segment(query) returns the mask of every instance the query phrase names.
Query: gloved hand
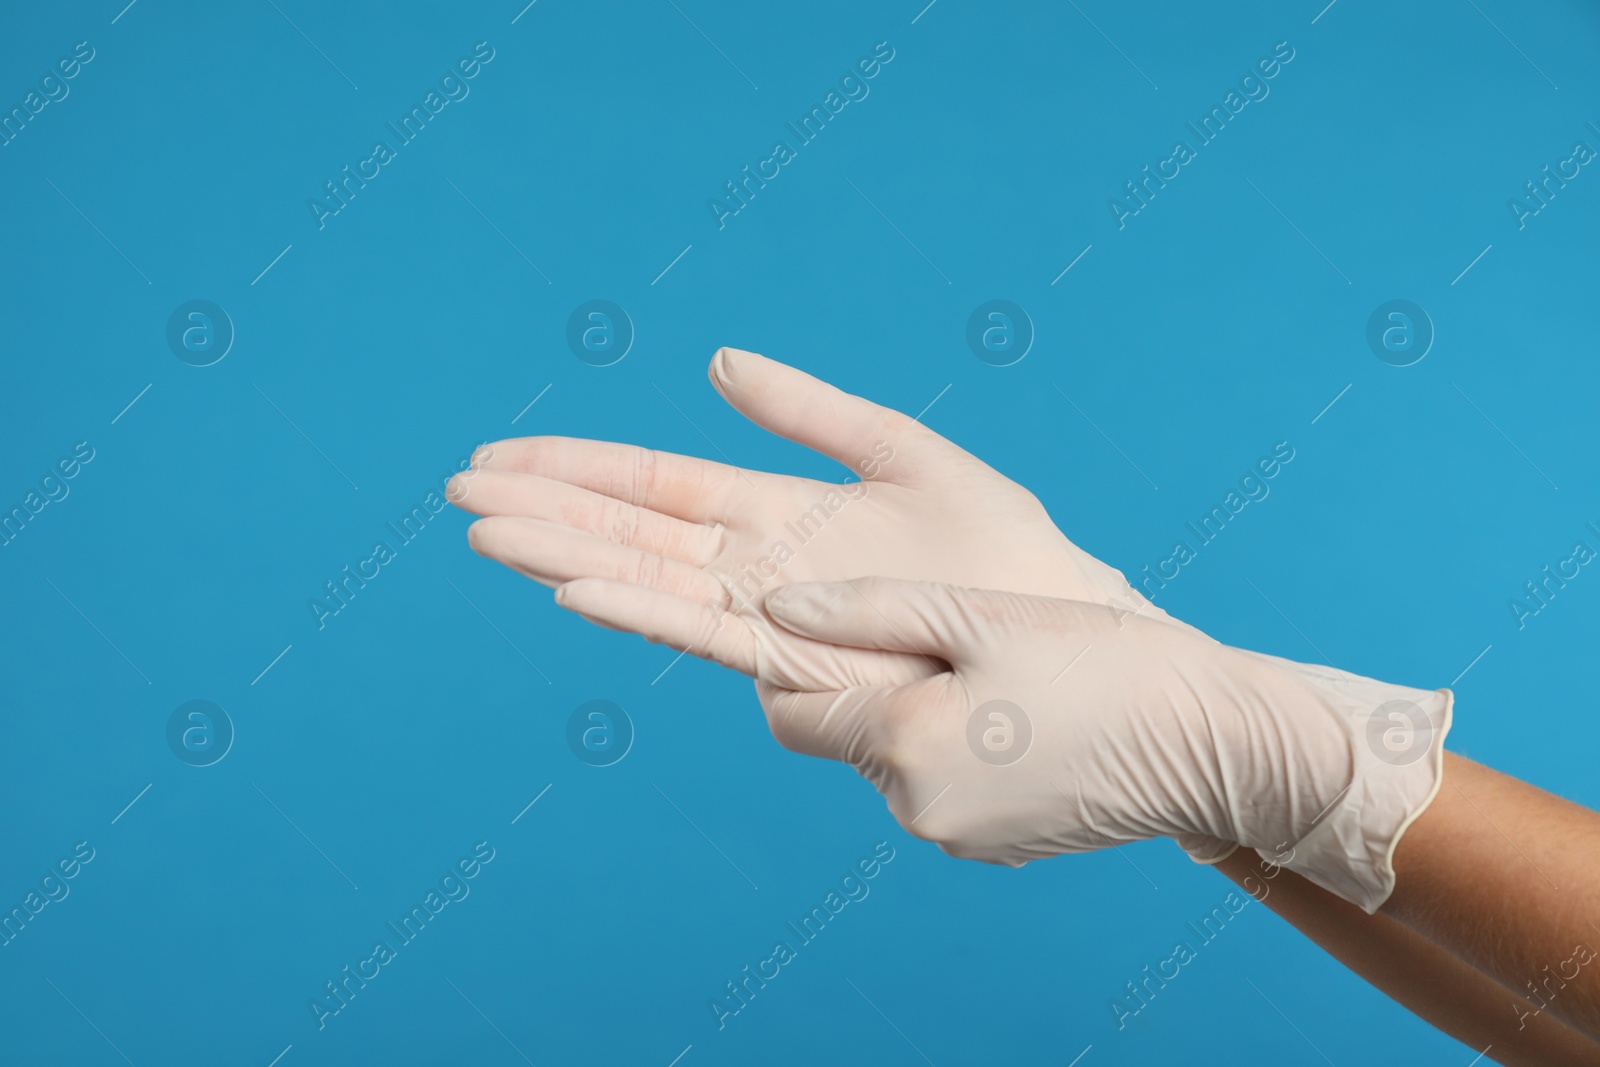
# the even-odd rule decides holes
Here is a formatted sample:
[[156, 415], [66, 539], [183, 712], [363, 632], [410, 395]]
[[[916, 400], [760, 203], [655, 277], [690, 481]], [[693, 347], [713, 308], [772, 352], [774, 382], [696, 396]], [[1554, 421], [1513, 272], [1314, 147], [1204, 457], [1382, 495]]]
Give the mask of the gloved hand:
[[793, 581], [841, 579], [868, 573], [1075, 599], [1178, 624], [1132, 589], [1121, 573], [1079, 549], [1059, 531], [1035, 496], [918, 422], [754, 353], [722, 348], [710, 362], [710, 381], [727, 401], [758, 425], [837, 460], [862, 480], [844, 485], [755, 471], [621, 444], [551, 437], [504, 440], [482, 449], [474, 470], [454, 478], [447, 494], [454, 503], [484, 517], [469, 529], [473, 549], [558, 590], [558, 603], [601, 625], [633, 632], [789, 689], [822, 691], [907, 682], [942, 669], [920, 656], [844, 649], [773, 628], [760, 603], [767, 591]]
[[[845, 485], [771, 474], [619, 444], [551, 437], [502, 440], [480, 450], [472, 471], [455, 477], [447, 494], [454, 503], [486, 518], [469, 529], [473, 548], [547, 585], [558, 586], [557, 602], [594, 622], [710, 659], [785, 689], [831, 691], [854, 685], [889, 685], [929, 676], [941, 667], [921, 657], [847, 649], [811, 641], [772, 626], [760, 605], [766, 592], [792, 581], [841, 579], [867, 573], [1056, 597], [1112, 606], [1120, 616], [1139, 615], [1187, 628], [1133, 590], [1120, 573], [1086, 553], [1061, 534], [1035, 496], [918, 422], [757, 354], [724, 348], [710, 361], [709, 379], [725, 399], [755, 423], [845, 464], [863, 480]], [[1186, 833], [1177, 842], [1196, 862], [1217, 863], [1235, 848], [1232, 842]]]
[[[790, 581], [839, 579], [869, 573], [1080, 600], [1184, 626], [1132, 589], [1120, 573], [1084, 552], [1058, 531], [1035, 496], [908, 416], [843, 392], [791, 367], [749, 352], [723, 347], [712, 359], [708, 377], [727, 402], [760, 426], [844, 463], [863, 480], [846, 486], [761, 472], [619, 444], [552, 437], [501, 440], [479, 450], [471, 471], [455, 477], [446, 493], [453, 503], [483, 517], [468, 533], [473, 549], [557, 590], [557, 602], [602, 626], [629, 631], [790, 689], [823, 690], [909, 681], [938, 671], [928, 660], [889, 653], [869, 654], [818, 644], [772, 626], [760, 607], [763, 593]], [[1196, 862], [1217, 863], [1236, 847], [1230, 842], [1185, 834], [1177, 842]]]
[[948, 664], [948, 671], [901, 685], [800, 693], [757, 682], [775, 738], [793, 750], [848, 762], [880, 790], [903, 827], [958, 856], [1008, 864], [1165, 835], [1240, 842], [1372, 913], [1394, 889], [1393, 851], [1406, 827], [1429, 804], [1441, 781], [1442, 742], [1450, 723], [1452, 695], [1395, 686], [1234, 649], [1185, 627], [1145, 617], [1122, 617], [1103, 605], [879, 578], [788, 585], [766, 596], [766, 612], [788, 632], [816, 641], [923, 656]]

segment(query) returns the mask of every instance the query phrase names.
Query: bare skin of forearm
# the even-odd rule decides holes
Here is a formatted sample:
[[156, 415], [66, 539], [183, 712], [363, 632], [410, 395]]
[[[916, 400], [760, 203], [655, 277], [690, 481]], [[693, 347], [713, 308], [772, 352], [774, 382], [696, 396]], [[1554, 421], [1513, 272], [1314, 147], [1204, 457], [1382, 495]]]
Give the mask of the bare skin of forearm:
[[1419, 1017], [1477, 1051], [1489, 1050], [1483, 1060], [1515, 1067], [1595, 1067], [1600, 1064], [1600, 1048], [1546, 1012], [1526, 1019], [1520, 1028], [1516, 1009], [1526, 1012], [1536, 1007], [1512, 995], [1499, 983], [1384, 914], [1370, 915], [1288, 870], [1268, 864], [1252, 851], [1241, 849], [1217, 865], [1217, 869], [1351, 970]]
[[1381, 911], [1521, 995], [1519, 1020], [1552, 1015], [1600, 1043], [1600, 814], [1459, 756], [1446, 753], [1444, 783], [1437, 797], [1403, 836], [1395, 854], [1396, 889]]

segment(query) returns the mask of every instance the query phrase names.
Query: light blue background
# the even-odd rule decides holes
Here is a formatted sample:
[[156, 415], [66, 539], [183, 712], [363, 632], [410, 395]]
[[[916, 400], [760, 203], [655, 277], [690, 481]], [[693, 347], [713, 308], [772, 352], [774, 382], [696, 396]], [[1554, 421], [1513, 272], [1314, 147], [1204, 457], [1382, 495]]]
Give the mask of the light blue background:
[[[5, 1062], [107, 1064], [565, 1063], [1068, 1063], [1218, 1062], [1212, 1042], [1337, 1063], [1467, 1063], [1475, 1054], [1412, 1018], [1253, 904], [1120, 1033], [1108, 1004], [1232, 889], [1163, 841], [1011, 871], [954, 861], [899, 831], [873, 790], [846, 768], [787, 754], [769, 738], [746, 679], [604, 631], [555, 609], [546, 590], [471, 554], [462, 513], [442, 514], [320, 633], [306, 604], [485, 439], [548, 432], [630, 441], [772, 469], [838, 478], [839, 468], [748, 426], [712, 393], [703, 367], [721, 343], [762, 351], [906, 411], [924, 420], [1038, 493], [1072, 539], [1132, 575], [1157, 560], [1279, 440], [1297, 456], [1158, 601], [1229, 642], [1429, 688], [1460, 678], [1453, 748], [1594, 806], [1597, 577], [1585, 570], [1520, 631], [1506, 603], [1600, 521], [1595, 304], [1600, 175], [1588, 166], [1520, 231], [1506, 202], [1581, 139], [1600, 148], [1600, 16], [1586, 3], [1245, 4], [817, 3], [787, 8], [709, 0], [436, 4], [182, 3], [7, 5], [0, 19], [0, 103], [9, 111], [81, 39], [97, 56], [0, 156], [0, 503], [12, 508], [82, 439], [97, 455], [0, 556], [4, 741], [0, 746], [0, 905], [11, 909], [78, 840], [97, 856], [0, 956]], [[319, 1033], [307, 1003], [481, 839], [497, 850], [470, 890]], [[720, 1032], [706, 1004], [882, 840], [898, 850], [870, 890]], [[1106, 203], [1283, 40], [1296, 55], [1224, 133], [1119, 232]], [[485, 39], [495, 60], [321, 232], [305, 203]], [[896, 58], [721, 232], [706, 202], [885, 39]], [[627, 308], [638, 340], [617, 366], [591, 368], [566, 349], [567, 315], [593, 297]], [[596, 770], [565, 747], [566, 717], [590, 698], [619, 702], [638, 732], [624, 761]], [[963, 341], [971, 309], [999, 297], [1028, 310], [1038, 339], [1015, 367], [985, 366]], [[1365, 346], [1368, 313], [1394, 297], [1423, 305], [1438, 334], [1423, 362], [1394, 369]], [[168, 314], [195, 297], [227, 308], [238, 337], [220, 364], [194, 369], [166, 348]], [[225, 707], [238, 733], [225, 760], [194, 769], [166, 747], [167, 716], [197, 697]]]

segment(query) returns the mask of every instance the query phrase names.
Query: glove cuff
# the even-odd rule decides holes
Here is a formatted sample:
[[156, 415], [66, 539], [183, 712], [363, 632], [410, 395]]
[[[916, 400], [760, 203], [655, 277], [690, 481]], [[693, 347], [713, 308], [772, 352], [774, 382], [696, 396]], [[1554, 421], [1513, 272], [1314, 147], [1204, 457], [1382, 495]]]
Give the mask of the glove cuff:
[[1417, 690], [1298, 664], [1301, 674], [1336, 698], [1335, 705], [1351, 732], [1353, 765], [1350, 783], [1302, 838], [1284, 852], [1256, 849], [1261, 858], [1292, 870], [1370, 914], [1376, 912], [1392, 893], [1396, 881], [1392, 857], [1403, 834], [1434, 799], [1443, 782], [1443, 742], [1453, 720], [1453, 694], [1449, 689]]

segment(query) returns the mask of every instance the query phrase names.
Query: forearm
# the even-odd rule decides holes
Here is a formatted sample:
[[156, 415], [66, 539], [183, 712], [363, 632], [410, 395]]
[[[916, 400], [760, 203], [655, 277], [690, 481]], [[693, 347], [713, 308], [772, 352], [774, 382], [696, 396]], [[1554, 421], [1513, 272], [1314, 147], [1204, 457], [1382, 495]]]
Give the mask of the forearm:
[[1385, 914], [1370, 915], [1288, 870], [1268, 864], [1250, 850], [1240, 849], [1215, 867], [1348, 968], [1425, 1021], [1476, 1050], [1490, 1049], [1484, 1060], [1533, 1067], [1592, 1067], [1600, 1063], [1600, 1048], [1547, 1013], [1520, 1020], [1516, 1011], [1529, 1012], [1535, 1007], [1509, 993], [1503, 986]]
[[1540, 1018], [1553, 1015], [1598, 1042], [1600, 1037], [1600, 815], [1462, 757], [1446, 754], [1444, 788], [1405, 834], [1395, 852], [1396, 889], [1381, 911], [1521, 995], [1521, 1006], [1497, 1009], [1532, 1028]]

